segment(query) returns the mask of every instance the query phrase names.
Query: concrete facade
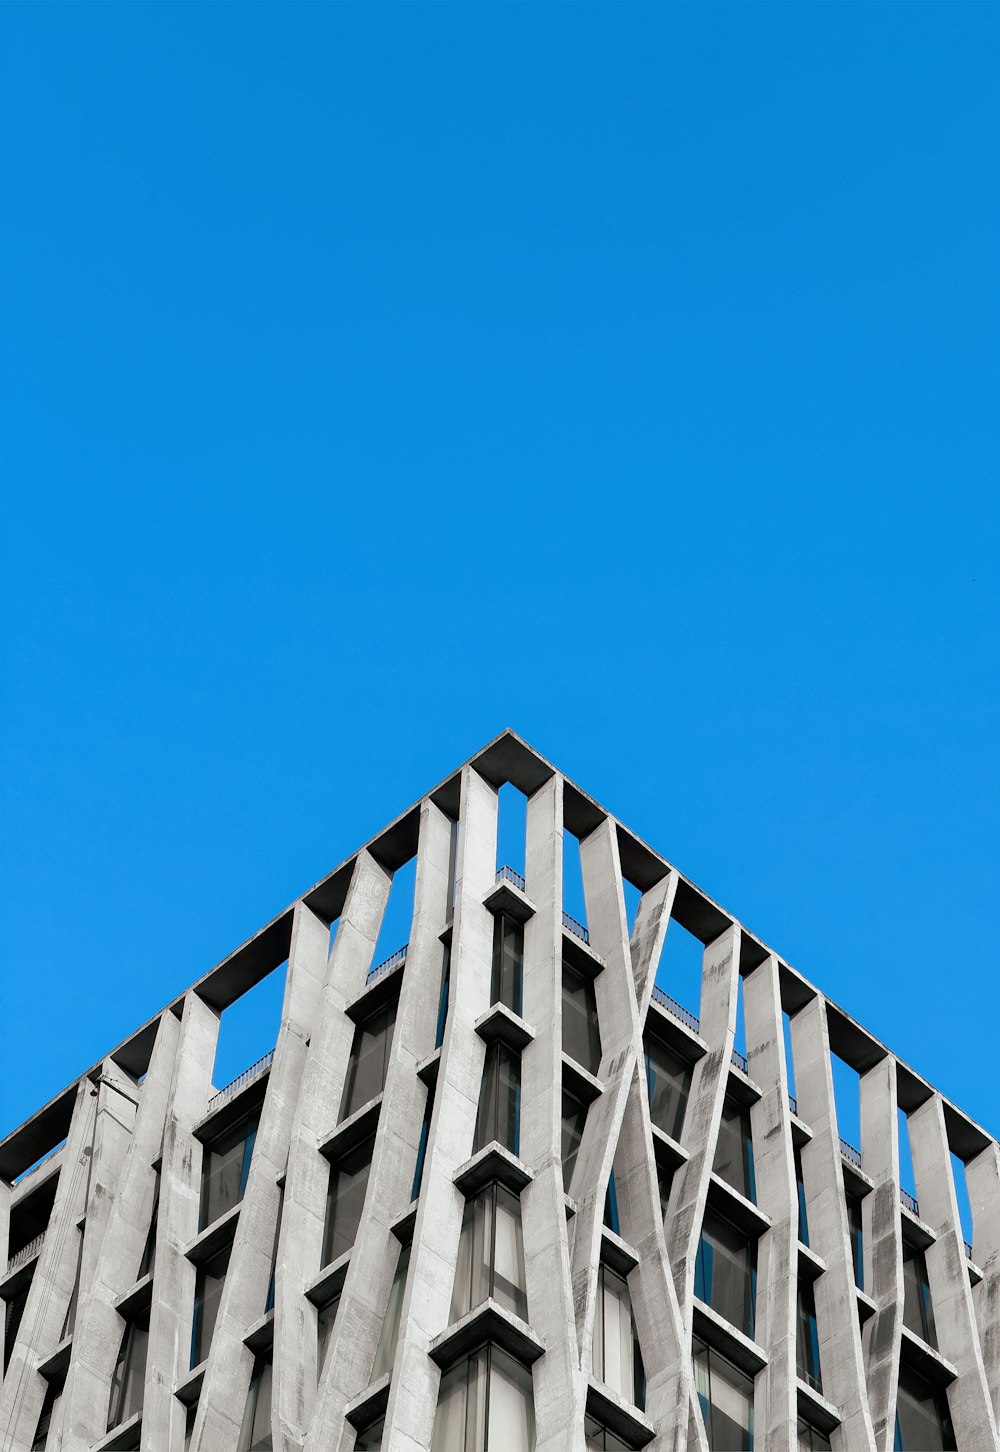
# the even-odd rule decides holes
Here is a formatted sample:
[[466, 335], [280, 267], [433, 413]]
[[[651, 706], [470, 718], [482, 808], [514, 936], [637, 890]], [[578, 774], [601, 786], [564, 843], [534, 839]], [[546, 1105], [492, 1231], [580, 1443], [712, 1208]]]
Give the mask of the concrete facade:
[[[0, 1297], [4, 1298], [0, 1452], [143, 1448], [143, 1452], [343, 1452], [380, 1447], [399, 1452], [587, 1452], [590, 1448], [719, 1449], [1000, 1452], [1000, 1145], [778, 955], [512, 732], [503, 733], [0, 1143]], [[212, 1085], [220, 1025], [228, 1008], [273, 971], [285, 972], [280, 1028], [271, 1052], [229, 1085]], [[376, 953], [395, 874], [416, 859], [408, 946], [383, 963]], [[526, 841], [515, 872], [497, 858], [500, 788], [509, 783], [526, 797]], [[682, 1006], [670, 975], [672, 935], [701, 944], [701, 1002]], [[834, 1059], [857, 1073], [861, 1146], [843, 1140]], [[564, 852], [579, 843], [586, 926], [564, 910]], [[973, 1243], [965, 1245], [956, 1178], [966, 1166]], [[915, 1195], [901, 1185], [901, 1133], [909, 1136]]]

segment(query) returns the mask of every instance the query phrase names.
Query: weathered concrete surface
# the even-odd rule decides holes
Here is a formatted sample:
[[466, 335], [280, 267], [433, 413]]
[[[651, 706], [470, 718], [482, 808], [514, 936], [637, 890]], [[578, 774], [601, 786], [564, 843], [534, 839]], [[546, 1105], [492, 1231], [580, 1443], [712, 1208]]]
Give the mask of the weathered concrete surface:
[[879, 1307], [864, 1329], [867, 1389], [877, 1452], [892, 1452], [904, 1306], [898, 1127], [898, 1105], [895, 1062], [889, 1056], [861, 1077], [862, 1164], [874, 1183], [874, 1190], [862, 1200], [862, 1227], [865, 1289]]

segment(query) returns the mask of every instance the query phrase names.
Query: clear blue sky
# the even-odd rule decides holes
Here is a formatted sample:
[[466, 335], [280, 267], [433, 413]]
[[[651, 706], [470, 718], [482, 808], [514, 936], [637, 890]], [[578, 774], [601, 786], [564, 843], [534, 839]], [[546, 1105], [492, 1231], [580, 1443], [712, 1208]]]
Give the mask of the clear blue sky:
[[1000, 9], [990, 5], [334, 6], [0, 6], [0, 266], [4, 280], [0, 452], [3, 482], [4, 1062], [0, 1133], [18, 1122], [505, 725], [511, 724], [995, 1133], [998, 887], [998, 116]]

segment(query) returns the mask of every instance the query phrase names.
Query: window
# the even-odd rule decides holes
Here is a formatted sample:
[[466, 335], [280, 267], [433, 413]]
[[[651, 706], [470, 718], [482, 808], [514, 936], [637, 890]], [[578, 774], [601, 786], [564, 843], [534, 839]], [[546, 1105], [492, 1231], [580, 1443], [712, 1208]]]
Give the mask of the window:
[[800, 1147], [796, 1145], [793, 1150], [798, 1204], [798, 1240], [808, 1248], [809, 1238], [807, 1208]]
[[697, 1393], [706, 1428], [709, 1446], [713, 1452], [753, 1452], [753, 1380], [716, 1351], [695, 1338], [693, 1345], [693, 1356]]
[[248, 1392], [239, 1438], [237, 1452], [269, 1452], [273, 1445], [271, 1431], [272, 1362], [270, 1356], [256, 1358]]
[[797, 1375], [818, 1392], [822, 1391], [817, 1322], [813, 1289], [809, 1283], [800, 1283], [798, 1290], [797, 1338]]
[[732, 1325], [752, 1338], [754, 1333], [756, 1278], [756, 1242], [718, 1214], [708, 1209], [705, 1214], [696, 1262], [695, 1295], [729, 1321]]
[[522, 1319], [527, 1319], [527, 1304], [520, 1201], [503, 1186], [491, 1185], [466, 1203], [460, 1240], [450, 1316], [452, 1323], [490, 1297]]
[[904, 1312], [903, 1320], [906, 1327], [932, 1347], [937, 1347], [936, 1334], [924, 1253], [904, 1241], [903, 1248]]
[[622, 1441], [594, 1418], [587, 1415], [585, 1419], [585, 1435], [587, 1452], [631, 1452], [631, 1444]]
[[691, 1081], [691, 1067], [659, 1041], [652, 1039], [646, 1042], [645, 1056], [650, 1115], [653, 1124], [676, 1141], [680, 1140]]
[[142, 1409], [148, 1339], [148, 1313], [142, 1317], [126, 1324], [111, 1382], [107, 1426], [109, 1430], [128, 1420]]
[[72, 1334], [74, 1328], [79, 1296], [81, 1270], [82, 1266], [83, 1240], [83, 1228], [79, 1225], [75, 1230], [77, 1241], [77, 1247], [76, 1266], [73, 1286], [61, 1330], [60, 1341]]
[[661, 1215], [665, 1221], [667, 1212], [674, 1171], [670, 1168], [666, 1167], [657, 1162], [656, 1169], [658, 1190], [661, 1208]]
[[367, 1427], [358, 1432], [354, 1445], [355, 1452], [381, 1452], [384, 1429], [384, 1417], [372, 1423]]
[[531, 1372], [495, 1346], [485, 1346], [444, 1374], [441, 1379], [431, 1452], [532, 1452], [535, 1441], [534, 1413]]
[[444, 953], [443, 968], [435, 1042], [435, 1048], [442, 1046], [447, 1017], [449, 1001], [450, 979], [450, 946], [445, 946]]
[[564, 962], [562, 969], [562, 1049], [567, 1055], [591, 1073], [596, 1073], [600, 1065], [601, 1047], [594, 984]]
[[856, 1286], [860, 1289], [864, 1290], [863, 1239], [862, 1204], [860, 1198], [848, 1192], [846, 1198], [853, 1263]]
[[410, 1258], [410, 1245], [401, 1248], [390, 1292], [386, 1311], [373, 1365], [372, 1380], [377, 1380], [392, 1369], [397, 1345], [402, 1306]]
[[798, 1452], [831, 1452], [831, 1444], [827, 1436], [800, 1418], [797, 1427], [797, 1439]]
[[275, 1305], [276, 1277], [276, 1270], [281, 1226], [283, 1211], [284, 1189], [280, 1187], [271, 1259], [271, 1269], [264, 1310], [266, 1314], [273, 1310]]
[[49, 1430], [53, 1416], [62, 1394], [62, 1386], [57, 1387], [51, 1381], [47, 1385], [41, 1412], [32, 1444], [31, 1452], [44, 1452], [47, 1443]]
[[353, 1246], [361, 1219], [366, 1193], [375, 1136], [371, 1136], [341, 1157], [331, 1168], [328, 1192], [323, 1251], [323, 1264], [327, 1265], [338, 1258]]
[[564, 1189], [569, 1192], [572, 1181], [573, 1171], [587, 1116], [588, 1106], [568, 1091], [562, 1090], [562, 1139], [561, 1143]]
[[138, 1271], [138, 1279], [142, 1278], [153, 1270], [154, 1261], [160, 1185], [160, 1174], [156, 1171], [150, 1223]]
[[191, 1368], [195, 1367], [207, 1358], [212, 1340], [231, 1250], [231, 1246], [227, 1246], [197, 1268], [196, 1276], [194, 1310], [192, 1328]]
[[493, 962], [491, 992], [491, 1003], [502, 1003], [519, 1016], [522, 1012], [523, 974], [523, 926], [502, 913], [495, 920]]
[[241, 1201], [246, 1188], [260, 1113], [259, 1105], [204, 1150], [199, 1230], [204, 1229]]
[[197, 1416], [198, 1404], [197, 1400], [186, 1409], [185, 1424], [184, 1452], [189, 1452], [192, 1440]]
[[435, 1092], [435, 1085], [431, 1084], [427, 1091], [424, 1114], [421, 1126], [414, 1176], [411, 1189], [411, 1201], [417, 1199], [421, 1188], [428, 1140], [433, 1111]]
[[899, 1376], [894, 1446], [895, 1452], [955, 1452], [956, 1444], [945, 1393], [934, 1389], [906, 1367], [901, 1366]]
[[4, 1318], [5, 1323], [4, 1336], [4, 1372], [6, 1373], [17, 1337], [31, 1284], [30, 1279], [19, 1292], [5, 1301]]
[[593, 1374], [621, 1396], [641, 1408], [645, 1406], [645, 1378], [640, 1348], [635, 1326], [627, 1282], [603, 1262], [599, 1268], [593, 1346]]
[[383, 1090], [390, 1057], [397, 1004], [394, 1001], [356, 1027], [347, 1074], [340, 1115], [341, 1121], [378, 1096]]
[[317, 1353], [317, 1379], [321, 1378], [323, 1366], [333, 1330], [340, 1301], [339, 1291], [318, 1313], [317, 1324], [318, 1340]]
[[755, 1185], [750, 1118], [749, 1111], [731, 1100], [725, 1100], [713, 1169], [717, 1174], [749, 1200], [755, 1202]]
[[612, 1169], [609, 1179], [606, 1193], [603, 1224], [616, 1235], [620, 1235], [620, 1222], [614, 1173]]
[[498, 1042], [489, 1046], [486, 1051], [473, 1148], [475, 1152], [495, 1140], [514, 1153], [518, 1153], [519, 1141], [520, 1057], [506, 1045]]

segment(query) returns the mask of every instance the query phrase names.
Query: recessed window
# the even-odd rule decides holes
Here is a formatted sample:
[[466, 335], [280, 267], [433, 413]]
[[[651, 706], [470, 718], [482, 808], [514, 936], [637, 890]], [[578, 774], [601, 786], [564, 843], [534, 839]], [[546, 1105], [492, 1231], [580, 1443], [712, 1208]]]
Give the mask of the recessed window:
[[724, 1104], [713, 1170], [747, 1199], [754, 1202], [756, 1197], [750, 1116], [748, 1110], [732, 1100], [726, 1100]]
[[242, 1200], [247, 1184], [260, 1113], [259, 1105], [206, 1147], [203, 1156], [200, 1216], [200, 1229], [205, 1229]]
[[494, 930], [494, 946], [491, 991], [491, 1003], [502, 1003], [519, 1016], [522, 1012], [523, 982], [523, 926], [502, 913], [496, 918]]
[[851, 1193], [846, 1193], [846, 1199], [853, 1266], [856, 1286], [860, 1289], [864, 1289], [863, 1228], [862, 1205], [861, 1198]]
[[593, 1345], [593, 1374], [622, 1397], [641, 1408], [645, 1406], [645, 1376], [627, 1281], [604, 1263], [599, 1266]]
[[31, 1452], [43, 1452], [46, 1447], [50, 1425], [62, 1394], [62, 1388], [48, 1381], [41, 1412], [32, 1444]]
[[695, 1295], [747, 1336], [753, 1337], [756, 1283], [756, 1242], [720, 1215], [708, 1209], [705, 1214], [696, 1262]]
[[531, 1372], [496, 1346], [484, 1347], [449, 1370], [441, 1379], [431, 1452], [531, 1452], [535, 1444], [535, 1429]]
[[433, 1112], [435, 1092], [435, 1085], [431, 1084], [427, 1091], [424, 1115], [422, 1121], [418, 1145], [414, 1176], [411, 1188], [411, 1201], [417, 1199], [421, 1188], [430, 1128]]
[[317, 1320], [317, 1381], [321, 1378], [324, 1363], [328, 1347], [331, 1339], [340, 1302], [339, 1291], [328, 1303], [319, 1310]]
[[357, 1026], [355, 1030], [340, 1114], [341, 1121], [382, 1093], [389, 1065], [396, 1012], [396, 1001], [392, 1002]]
[[653, 1124], [676, 1141], [680, 1140], [691, 1082], [691, 1067], [656, 1039], [648, 1039], [645, 1048], [645, 1059], [650, 1115]]
[[955, 1452], [956, 1445], [946, 1394], [934, 1388], [903, 1365], [899, 1374], [894, 1448], [896, 1452]]
[[377, 1380], [392, 1369], [398, 1340], [403, 1300], [410, 1259], [410, 1245], [401, 1248], [398, 1259], [372, 1371], [372, 1381]]
[[192, 1333], [191, 1366], [195, 1367], [207, 1358], [213, 1336], [231, 1251], [231, 1244], [227, 1246], [197, 1268]]
[[588, 1071], [596, 1074], [601, 1061], [601, 1046], [594, 983], [564, 962], [562, 969], [562, 1051]]
[[904, 1325], [929, 1345], [936, 1348], [936, 1333], [924, 1252], [903, 1241]]
[[818, 1392], [822, 1393], [822, 1382], [815, 1302], [812, 1284], [800, 1283], [798, 1290], [797, 1336], [797, 1371], [800, 1378]]
[[435, 1042], [435, 1048], [440, 1047], [443, 1043], [444, 1034], [448, 1011], [450, 984], [450, 965], [451, 957], [450, 946], [445, 946], [444, 951], [441, 987], [439, 997], [439, 1004]]
[[804, 1246], [809, 1247], [809, 1237], [807, 1205], [800, 1147], [796, 1145], [793, 1149], [798, 1209], [798, 1239]]
[[371, 1136], [345, 1154], [331, 1167], [327, 1203], [323, 1250], [323, 1265], [330, 1264], [353, 1246], [360, 1223], [365, 1199], [375, 1136]]
[[753, 1398], [753, 1381], [719, 1353], [696, 1338], [693, 1343], [693, 1358], [697, 1393], [710, 1448], [738, 1452], [753, 1452], [754, 1443]]
[[568, 1193], [571, 1184], [576, 1160], [587, 1117], [588, 1107], [583, 1101], [564, 1089], [562, 1095], [562, 1127], [561, 1146], [564, 1188]]
[[128, 1420], [142, 1409], [148, 1341], [148, 1312], [142, 1317], [127, 1323], [124, 1330], [111, 1382], [107, 1426], [108, 1431]]
[[797, 1442], [798, 1452], [831, 1452], [831, 1443], [826, 1435], [800, 1418], [797, 1425]]
[[453, 1323], [487, 1299], [492, 1298], [522, 1319], [528, 1318], [520, 1201], [503, 1186], [493, 1184], [465, 1204], [450, 1317]]
[[480, 1098], [478, 1109], [473, 1150], [478, 1151], [495, 1140], [516, 1155], [519, 1149], [520, 1057], [504, 1043], [496, 1042], [488, 1047], [485, 1055]]
[[271, 1356], [256, 1358], [249, 1387], [238, 1444], [237, 1452], [269, 1452], [272, 1447], [271, 1416], [272, 1390], [272, 1367]]
[[585, 1435], [587, 1452], [632, 1452], [631, 1444], [624, 1442], [594, 1418], [587, 1415], [585, 1419]]

